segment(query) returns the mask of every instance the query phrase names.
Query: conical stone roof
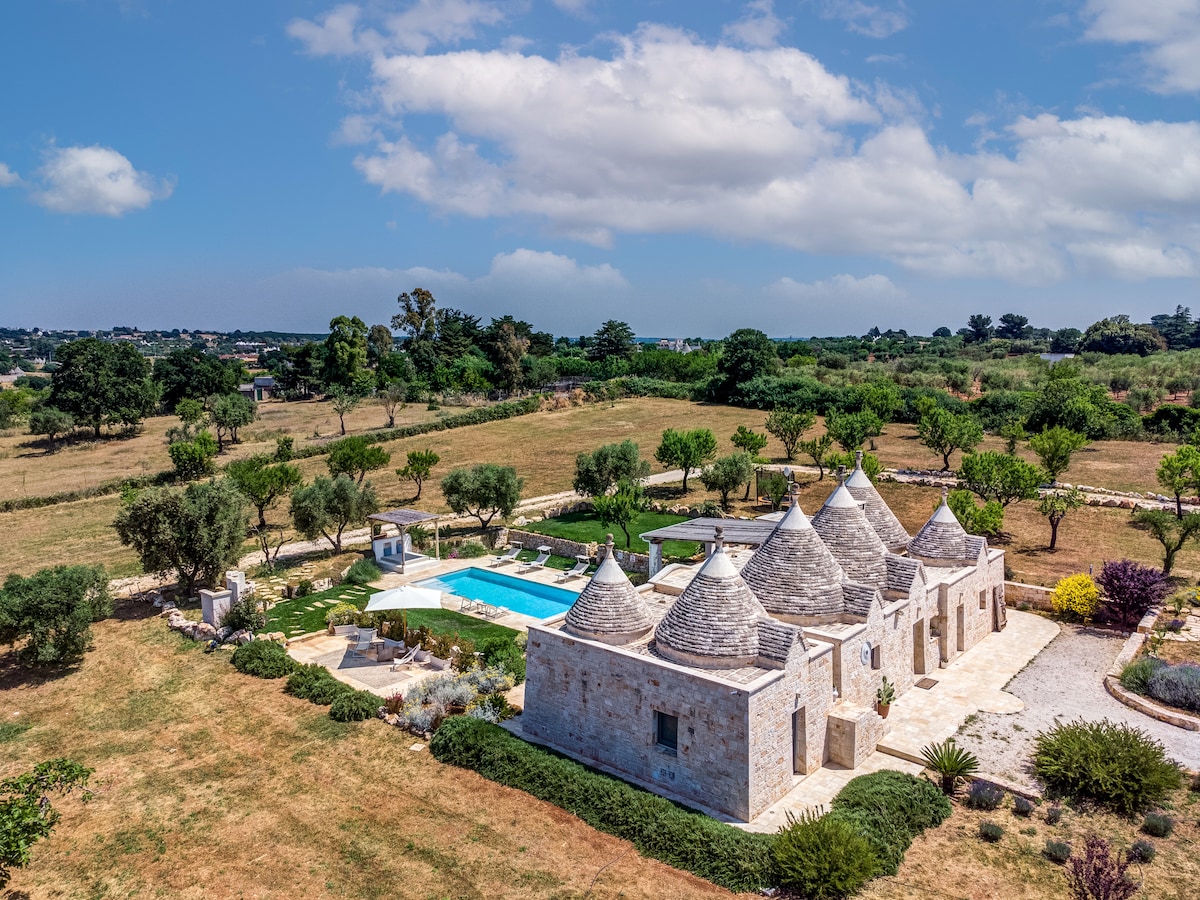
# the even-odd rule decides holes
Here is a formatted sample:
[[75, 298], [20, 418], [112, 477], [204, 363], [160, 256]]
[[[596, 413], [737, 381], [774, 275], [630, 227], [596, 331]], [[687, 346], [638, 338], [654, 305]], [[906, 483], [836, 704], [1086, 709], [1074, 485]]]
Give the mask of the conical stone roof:
[[863, 451], [857, 451], [856, 456], [856, 466], [844, 483], [855, 500], [865, 503], [864, 511], [867, 519], [885, 546], [890, 550], [896, 551], [906, 547], [912, 538], [882, 498], [875, 486], [862, 468]]
[[843, 481], [813, 517], [812, 524], [831, 553], [841, 566], [847, 579], [877, 588], [886, 588], [887, 576], [885, 555], [888, 551], [870, 524], [859, 501], [855, 499]]
[[773, 615], [802, 618], [840, 614], [843, 610], [842, 582], [844, 577], [841, 567], [801, 509], [794, 493], [791, 506], [764, 543], [759, 546], [741, 570], [742, 578], [766, 610]]
[[971, 558], [975, 555], [967, 551], [968, 536], [949, 506], [946, 493], [944, 491], [941, 504], [909, 544], [909, 551], [912, 556], [931, 561], [943, 560], [956, 561]]
[[580, 594], [566, 615], [563, 630], [580, 637], [612, 644], [626, 644], [649, 632], [653, 624], [645, 602], [617, 562], [613, 549], [613, 535], [608, 536], [607, 552], [588, 584]]
[[733, 668], [754, 664], [759, 654], [759, 622], [766, 617], [765, 611], [724, 551], [721, 530], [718, 526], [715, 549], [655, 629], [656, 648], [659, 654], [670, 661], [693, 666], [716, 668]]

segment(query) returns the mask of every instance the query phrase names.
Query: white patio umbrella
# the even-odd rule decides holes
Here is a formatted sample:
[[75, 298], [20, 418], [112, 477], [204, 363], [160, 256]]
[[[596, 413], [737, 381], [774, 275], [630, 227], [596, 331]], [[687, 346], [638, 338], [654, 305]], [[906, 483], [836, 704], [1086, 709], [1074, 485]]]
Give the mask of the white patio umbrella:
[[376, 612], [388, 610], [421, 609], [441, 609], [441, 591], [409, 585], [382, 591], [373, 595], [365, 608], [365, 612]]

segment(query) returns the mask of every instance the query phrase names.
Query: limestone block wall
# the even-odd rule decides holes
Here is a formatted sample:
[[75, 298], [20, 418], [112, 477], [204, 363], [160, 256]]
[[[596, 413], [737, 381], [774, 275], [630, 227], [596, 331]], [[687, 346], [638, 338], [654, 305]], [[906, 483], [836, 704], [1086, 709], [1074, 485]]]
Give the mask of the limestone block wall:
[[[750, 779], [749, 694], [704, 677], [700, 672], [673, 666], [652, 658], [572, 638], [554, 629], [531, 625], [527, 650], [526, 703], [521, 725], [527, 735], [584, 762], [598, 766], [656, 792], [744, 820], [751, 816]], [[678, 717], [678, 747], [675, 754], [656, 746], [655, 711]]]
[[1006, 600], [1009, 606], [1015, 607], [1023, 603], [1035, 608], [1049, 611], [1053, 609], [1050, 598], [1053, 589], [1034, 585], [1016, 582], [1006, 581], [1004, 584]]
[[[939, 585], [939, 602], [944, 616], [941, 625], [942, 661], [949, 661], [976, 644], [993, 631], [995, 606], [998, 597], [1004, 597], [1003, 552], [992, 551], [986, 562], [971, 569], [964, 569], [962, 575], [954, 580]], [[961, 607], [963, 614], [962, 642], [959, 641], [958, 611]]]

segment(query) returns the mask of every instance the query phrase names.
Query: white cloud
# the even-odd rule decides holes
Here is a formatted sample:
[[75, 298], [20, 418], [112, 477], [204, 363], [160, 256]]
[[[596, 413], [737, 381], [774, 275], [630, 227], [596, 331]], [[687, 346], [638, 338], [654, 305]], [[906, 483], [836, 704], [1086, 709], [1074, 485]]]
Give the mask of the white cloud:
[[[372, 321], [387, 321], [394, 312], [395, 296], [418, 286], [432, 290], [440, 305], [460, 308], [485, 319], [499, 310], [533, 322], [537, 328], [570, 334], [582, 318], [600, 322], [612, 316], [604, 311], [614, 300], [629, 299], [630, 285], [620, 271], [608, 264], [582, 265], [572, 258], [550, 252], [519, 248], [510, 253], [496, 254], [486, 274], [473, 278], [451, 270], [436, 270], [423, 267], [402, 268], [368, 267], [330, 271], [304, 268], [281, 273], [262, 282], [259, 287], [264, 296], [284, 298], [302, 308], [336, 296], [346, 309], [352, 309]], [[580, 316], [579, 309], [594, 309], [596, 314]]]
[[874, 54], [866, 57], [866, 62], [870, 64], [898, 64], [906, 62], [906, 54]]
[[786, 29], [786, 24], [774, 14], [773, 0], [751, 0], [746, 6], [746, 11], [742, 18], [723, 27], [723, 35], [727, 40], [749, 47], [766, 48], [775, 46], [779, 35]]
[[0, 188], [10, 187], [20, 184], [21, 180], [18, 173], [12, 170], [5, 164], [0, 161]]
[[500, 24], [507, 18], [498, 4], [485, 0], [418, 0], [400, 11], [381, 15], [376, 27], [364, 24], [363, 8], [353, 4], [341, 4], [314, 21], [297, 19], [288, 24], [287, 33], [304, 44], [311, 55], [347, 56], [362, 52], [399, 51], [423, 53], [432, 46], [457, 43], [475, 38], [480, 27]]
[[[726, 239], [775, 243], [810, 253], [878, 257], [938, 277], [995, 278], [1042, 285], [1081, 273], [1108, 271], [1135, 278], [1191, 274], [1200, 242], [1200, 123], [1142, 122], [1097, 114], [1025, 117], [1007, 109], [974, 152], [956, 154], [931, 143], [918, 96], [880, 83], [869, 88], [832, 73], [813, 57], [793, 48], [746, 49], [702, 43], [693, 35], [661, 26], [645, 25], [615, 40], [610, 56], [565, 52], [556, 59], [498, 51], [461, 51], [424, 55], [370, 50], [369, 113], [380, 130], [354, 159], [365, 179], [383, 191], [411, 195], [442, 214], [527, 219], [558, 234], [605, 247], [617, 234], [698, 232]], [[408, 118], [441, 124], [433, 138], [404, 129]]]
[[117, 217], [134, 210], [146, 208], [155, 200], [169, 198], [174, 188], [174, 179], [160, 179], [135, 169], [129, 160], [114, 149], [94, 145], [89, 147], [51, 147], [48, 151], [46, 161], [37, 173], [37, 185], [30, 188], [33, 201], [51, 211], [69, 214], [91, 214]]
[[1145, 77], [1153, 89], [1166, 93], [1193, 92], [1200, 90], [1200, 0], [1154, 0], [1148, 3], [1143, 0], [1086, 0], [1081, 14], [1086, 24], [1085, 38], [1096, 41], [1140, 45], [1144, 48], [1140, 55]]
[[554, 6], [562, 11], [575, 16], [581, 16], [586, 13], [590, 4], [590, 0], [552, 0]]
[[903, 299], [907, 295], [886, 276], [879, 274], [868, 275], [860, 278], [847, 274], [839, 274], [827, 279], [810, 282], [798, 282], [789, 277], [782, 277], [765, 288], [766, 293], [785, 299], [828, 301], [887, 300]]
[[848, 30], [872, 38], [886, 38], [906, 28], [910, 22], [904, 2], [899, 2], [889, 7], [862, 2], [862, 0], [818, 0], [822, 18], [841, 20]]

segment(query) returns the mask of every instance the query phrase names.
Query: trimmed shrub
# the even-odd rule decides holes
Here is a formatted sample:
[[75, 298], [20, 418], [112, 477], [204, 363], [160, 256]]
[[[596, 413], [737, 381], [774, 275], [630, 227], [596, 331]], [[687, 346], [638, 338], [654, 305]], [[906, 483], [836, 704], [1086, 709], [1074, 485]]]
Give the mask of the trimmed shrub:
[[1037, 736], [1033, 768], [1052, 794], [1096, 801], [1106, 805], [1123, 815], [1132, 815], [1160, 803], [1168, 793], [1182, 786], [1182, 774], [1178, 766], [1167, 758], [1165, 748], [1139, 729], [1103, 720], [1099, 722], [1078, 721], [1059, 725]]
[[871, 845], [850, 823], [829, 815], [819, 815], [807, 810], [799, 819], [788, 812], [786, 825], [780, 830], [772, 850], [780, 885], [813, 900], [847, 897], [857, 892], [874, 874], [878, 865]]
[[344, 602], [340, 602], [326, 613], [326, 623], [331, 626], [336, 626], [356, 624], [357, 620], [360, 615], [359, 609], [352, 604]]
[[1048, 825], [1053, 826], [1057, 825], [1061, 821], [1063, 812], [1062, 808], [1057, 806], [1051, 806], [1046, 811], [1045, 820]]
[[295, 591], [295, 598], [301, 598], [306, 597], [314, 593], [314, 587], [312, 581], [309, 579], [301, 579]]
[[1013, 811], [1015, 815], [1025, 818], [1031, 817], [1035, 806], [1033, 802], [1025, 797], [1015, 796]]
[[1072, 855], [1065, 866], [1069, 889], [1074, 900], [1127, 900], [1140, 889], [1140, 885], [1129, 878], [1126, 872], [1131, 862], [1128, 856], [1123, 857], [1118, 851], [1115, 855], [1107, 841], [1094, 834], [1087, 837], [1083, 856]]
[[1132, 844], [1128, 853], [1128, 858], [1131, 862], [1144, 864], [1152, 861], [1156, 855], [1156, 849], [1153, 843], [1145, 840], [1138, 840]]
[[759, 891], [773, 881], [772, 836], [744, 832], [554, 754], [521, 741], [499, 727], [475, 718], [463, 716], [448, 719], [434, 736], [428, 748], [438, 761], [474, 770], [487, 779], [519, 789], [570, 812], [597, 829], [630, 841], [643, 856], [659, 860], [734, 891]]
[[974, 809], [990, 811], [998, 808], [1005, 798], [1005, 790], [989, 782], [983, 781], [976, 781], [971, 784], [965, 801], [966, 805]]
[[846, 821], [857, 829], [872, 845], [878, 864], [877, 874], [888, 875], [896, 873], [906, 851], [915, 837], [927, 828], [935, 827], [951, 814], [951, 803], [930, 783], [907, 774], [888, 770], [855, 777], [834, 798], [830, 815]]
[[266, 627], [267, 615], [261, 608], [258, 600], [251, 596], [242, 598], [232, 604], [221, 621], [222, 626], [231, 628], [235, 631], [244, 630], [254, 633], [261, 631]]
[[366, 585], [381, 578], [383, 573], [377, 564], [372, 560], [364, 558], [356, 561], [349, 567], [343, 579], [345, 583], [360, 585]]
[[1149, 688], [1149, 681], [1152, 675], [1166, 664], [1161, 660], [1153, 657], [1143, 656], [1129, 663], [1122, 669], [1119, 679], [1122, 686], [1135, 693], [1142, 695], [1147, 695]]
[[482, 557], [488, 555], [490, 551], [481, 543], [472, 541], [468, 541], [461, 544], [452, 550], [450, 554], [450, 558], [470, 559]]
[[319, 705], [330, 705], [341, 692], [353, 689], [344, 683], [339, 681], [324, 667], [316, 664], [308, 664], [300, 667], [289, 676], [284, 689], [286, 693]]
[[1169, 816], [1162, 814], [1155, 814], [1153, 813], [1146, 816], [1141, 827], [1142, 832], [1153, 837], [1164, 838], [1169, 837], [1173, 830], [1175, 823], [1174, 819]]
[[1051, 605], [1056, 612], [1066, 617], [1086, 621], [1094, 617], [1100, 603], [1100, 593], [1094, 579], [1085, 573], [1060, 578], [1050, 596]]
[[991, 843], [996, 843], [1000, 841], [1004, 834], [1004, 830], [1002, 826], [990, 821], [982, 821], [979, 826], [979, 835], [985, 841]]
[[1048, 859], [1053, 862], [1060, 865], [1065, 864], [1071, 855], [1071, 845], [1065, 842], [1048, 840], [1043, 851], [1043, 855]]
[[329, 714], [334, 721], [343, 722], [363, 721], [375, 717], [382, 702], [380, 698], [369, 692], [347, 688], [339, 693], [333, 698]]
[[282, 646], [271, 641], [254, 640], [237, 648], [231, 658], [231, 662], [240, 672], [260, 678], [273, 679], [290, 675], [299, 665], [290, 657]]
[[524, 682], [526, 674], [526, 660], [523, 652], [511, 638], [503, 637], [494, 637], [482, 641], [477, 648], [478, 652], [482, 654], [483, 663], [488, 666], [502, 668], [513, 676], [516, 685]]
[[1200, 712], [1200, 665], [1185, 663], [1176, 665], [1164, 666], [1156, 670], [1148, 679], [1147, 692], [1150, 697], [1161, 702], [1180, 709]]

